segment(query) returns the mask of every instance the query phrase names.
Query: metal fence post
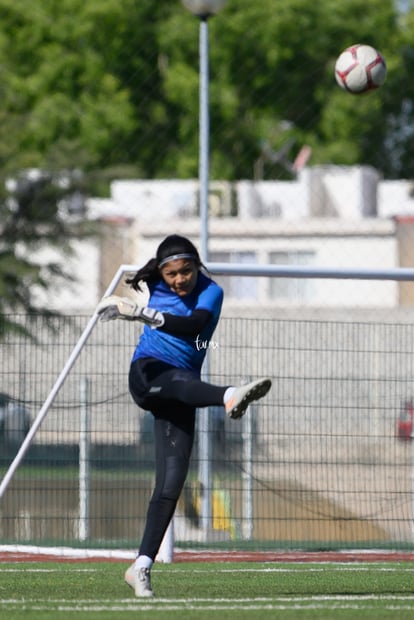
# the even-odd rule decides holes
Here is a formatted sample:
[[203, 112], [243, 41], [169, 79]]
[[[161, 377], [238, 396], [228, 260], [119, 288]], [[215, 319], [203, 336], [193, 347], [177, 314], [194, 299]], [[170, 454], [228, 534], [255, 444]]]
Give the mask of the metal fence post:
[[80, 389], [80, 400], [81, 404], [80, 415], [80, 430], [79, 453], [79, 541], [85, 541], [89, 538], [90, 532], [90, 428], [89, 409], [88, 405], [89, 401], [89, 382], [88, 378], [84, 377], [81, 382]]

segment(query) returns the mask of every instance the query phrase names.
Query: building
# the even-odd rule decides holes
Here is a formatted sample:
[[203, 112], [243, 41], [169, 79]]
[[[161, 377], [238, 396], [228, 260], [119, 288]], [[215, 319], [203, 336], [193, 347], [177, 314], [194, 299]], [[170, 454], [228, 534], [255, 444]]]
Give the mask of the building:
[[[413, 184], [409, 181], [383, 181], [372, 167], [319, 166], [305, 169], [293, 181], [268, 181], [210, 182], [209, 261], [216, 262], [317, 266], [341, 269], [388, 269], [414, 265], [414, 209]], [[71, 267], [77, 283], [74, 289], [49, 291], [57, 308], [70, 310], [93, 309], [121, 264], [141, 265], [151, 257], [158, 243], [165, 235], [176, 232], [189, 235], [197, 245], [199, 238], [198, 182], [194, 180], [120, 180], [112, 183], [110, 199], [89, 199], [87, 217], [100, 222], [100, 237], [77, 244]], [[282, 306], [331, 307], [374, 307], [391, 308], [414, 303], [414, 284], [389, 281], [359, 281], [274, 278], [222, 277], [220, 281], [225, 289], [227, 304], [257, 304], [270, 309]], [[50, 250], [44, 250], [43, 260], [48, 260]]]

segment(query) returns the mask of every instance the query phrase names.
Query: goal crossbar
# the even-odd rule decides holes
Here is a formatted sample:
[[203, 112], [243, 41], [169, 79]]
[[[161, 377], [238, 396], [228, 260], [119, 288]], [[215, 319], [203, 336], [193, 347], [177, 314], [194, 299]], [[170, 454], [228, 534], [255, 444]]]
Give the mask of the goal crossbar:
[[322, 279], [344, 279], [367, 280], [377, 280], [414, 281], [414, 268], [367, 269], [355, 268], [325, 267], [294, 265], [260, 265], [256, 264], [207, 262], [206, 267], [211, 274], [220, 275], [263, 277], [303, 278]]

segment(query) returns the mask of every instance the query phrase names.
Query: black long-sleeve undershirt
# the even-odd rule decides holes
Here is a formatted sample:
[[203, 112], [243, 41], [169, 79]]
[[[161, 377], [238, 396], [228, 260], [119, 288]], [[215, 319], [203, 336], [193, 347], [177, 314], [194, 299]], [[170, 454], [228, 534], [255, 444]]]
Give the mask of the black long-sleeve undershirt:
[[170, 333], [170, 334], [188, 337], [196, 337], [205, 326], [211, 318], [211, 313], [207, 310], [200, 309], [194, 311], [190, 316], [178, 316], [167, 313], [163, 313], [164, 321], [164, 325], [157, 329]]

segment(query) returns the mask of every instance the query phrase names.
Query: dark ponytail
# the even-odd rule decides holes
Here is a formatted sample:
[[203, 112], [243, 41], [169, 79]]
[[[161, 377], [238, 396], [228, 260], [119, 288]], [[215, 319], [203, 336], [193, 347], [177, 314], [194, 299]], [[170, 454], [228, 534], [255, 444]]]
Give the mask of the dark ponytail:
[[142, 282], [149, 283], [158, 281], [161, 277], [159, 268], [160, 264], [164, 263], [167, 259], [174, 260], [174, 258], [187, 258], [194, 261], [198, 269], [203, 267], [198, 251], [192, 242], [188, 239], [179, 235], [170, 235], [163, 240], [158, 247], [155, 258], [151, 258], [133, 277], [126, 279], [126, 283], [131, 285], [134, 290], [138, 291], [142, 290], [140, 284]]
[[132, 278], [126, 278], [126, 283], [130, 285], [134, 290], [138, 291], [142, 291], [140, 284], [140, 282], [155, 282], [160, 276], [157, 259], [152, 257], [141, 269], [140, 268]]

